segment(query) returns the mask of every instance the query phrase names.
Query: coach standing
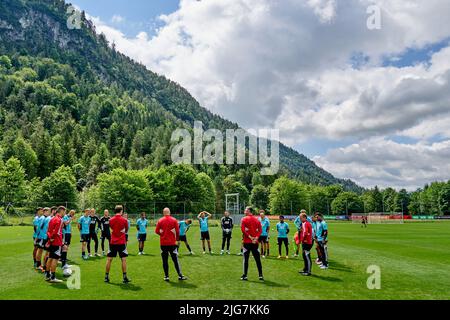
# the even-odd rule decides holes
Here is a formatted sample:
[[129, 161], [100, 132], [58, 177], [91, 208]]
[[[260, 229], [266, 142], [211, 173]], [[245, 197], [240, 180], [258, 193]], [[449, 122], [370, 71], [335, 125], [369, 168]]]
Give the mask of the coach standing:
[[126, 244], [126, 238], [125, 236], [128, 231], [128, 221], [123, 216], [123, 207], [119, 205], [115, 207], [115, 216], [110, 219], [109, 226], [111, 230], [111, 240], [109, 250], [107, 255], [107, 259], [105, 277], [105, 282], [110, 283], [109, 275], [112, 261], [113, 257], [114, 259], [118, 253], [122, 263], [123, 283], [129, 283], [130, 281], [127, 276], [127, 264], [126, 259], [128, 255]]
[[165, 208], [163, 211], [163, 216], [158, 222], [156, 226], [155, 233], [160, 236], [160, 243], [164, 274], [165, 274], [164, 281], [169, 281], [169, 271], [168, 258], [170, 254], [176, 270], [178, 274], [178, 279], [181, 281], [188, 279], [182, 274], [181, 269], [178, 258], [178, 249], [177, 242], [179, 239], [179, 226], [178, 222], [175, 218], [171, 217], [171, 213], [169, 208]]
[[300, 235], [300, 241], [302, 245], [303, 256], [304, 264], [304, 269], [300, 273], [305, 276], [310, 276], [311, 274], [312, 263], [311, 256], [311, 250], [313, 243], [313, 231], [311, 223], [308, 221], [306, 213], [301, 213], [300, 218], [302, 225]]
[[262, 231], [262, 226], [260, 221], [253, 215], [253, 211], [252, 207], [247, 207], [245, 210], [245, 216], [241, 222], [241, 228], [243, 235], [243, 246], [244, 268], [244, 272], [241, 280], [245, 281], [248, 280], [247, 276], [248, 272], [248, 268], [250, 253], [252, 253], [256, 263], [259, 275], [259, 280], [264, 281], [260, 253], [258, 249], [259, 245], [258, 240], [261, 235]]

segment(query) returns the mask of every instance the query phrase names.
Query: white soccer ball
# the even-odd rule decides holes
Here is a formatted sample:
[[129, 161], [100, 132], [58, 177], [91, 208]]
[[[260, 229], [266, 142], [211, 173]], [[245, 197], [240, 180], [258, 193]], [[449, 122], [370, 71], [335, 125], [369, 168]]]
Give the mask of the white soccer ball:
[[63, 275], [66, 277], [70, 277], [72, 274], [72, 270], [71, 268], [67, 268], [63, 270]]

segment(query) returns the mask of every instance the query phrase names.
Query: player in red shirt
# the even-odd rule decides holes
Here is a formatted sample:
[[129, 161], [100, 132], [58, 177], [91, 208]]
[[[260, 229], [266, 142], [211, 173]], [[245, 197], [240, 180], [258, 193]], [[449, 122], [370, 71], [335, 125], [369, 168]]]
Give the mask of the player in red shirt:
[[48, 249], [49, 255], [47, 263], [48, 267], [48, 271], [46, 271], [46, 275], [45, 280], [54, 283], [60, 283], [63, 281], [56, 278], [56, 272], [58, 261], [61, 257], [63, 243], [62, 234], [63, 223], [62, 218], [66, 211], [66, 207], [61, 206], [57, 208], [55, 216], [50, 220], [47, 232], [48, 240]]
[[248, 273], [248, 269], [250, 253], [252, 253], [256, 263], [259, 275], [259, 280], [264, 281], [260, 253], [258, 249], [259, 247], [259, 239], [261, 235], [262, 231], [262, 227], [260, 222], [253, 214], [253, 208], [248, 206], [245, 210], [246, 217], [243, 218], [241, 222], [241, 228], [243, 235], [243, 248], [244, 266], [243, 275], [240, 280], [247, 281], [248, 279], [247, 275]]
[[107, 255], [107, 259], [105, 277], [104, 281], [108, 283], [110, 282], [109, 275], [111, 264], [113, 258], [117, 257], [117, 253], [122, 260], [123, 283], [128, 283], [132, 281], [127, 277], [127, 264], [126, 259], [128, 255], [126, 244], [126, 236], [125, 236], [128, 231], [128, 221], [123, 216], [123, 207], [119, 205], [115, 207], [115, 216], [110, 219], [109, 226], [111, 230], [111, 238], [109, 250]]
[[188, 279], [182, 273], [178, 258], [178, 248], [177, 243], [179, 239], [179, 226], [178, 222], [175, 218], [171, 217], [171, 213], [169, 208], [164, 208], [163, 212], [163, 216], [158, 222], [155, 229], [155, 233], [159, 235], [160, 237], [161, 256], [162, 256], [164, 275], [164, 281], [169, 281], [169, 271], [168, 258], [170, 254], [176, 270], [178, 274], [178, 279], [181, 281]]
[[299, 272], [305, 276], [311, 276], [311, 269], [312, 265], [311, 254], [310, 252], [312, 248], [313, 244], [313, 232], [311, 223], [307, 219], [306, 213], [303, 213], [299, 216], [302, 223], [300, 234], [300, 241], [302, 244], [302, 248], [304, 264], [304, 270]]

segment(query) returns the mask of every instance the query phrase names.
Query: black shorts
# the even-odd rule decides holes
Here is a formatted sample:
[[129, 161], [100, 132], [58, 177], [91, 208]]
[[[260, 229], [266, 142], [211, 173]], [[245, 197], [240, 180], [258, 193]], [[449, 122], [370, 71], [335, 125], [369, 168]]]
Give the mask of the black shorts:
[[109, 233], [103, 232], [101, 233], [101, 237], [102, 241], [104, 239], [108, 239], [109, 242], [111, 239], [111, 234]]
[[109, 250], [107, 254], [107, 257], [115, 258], [117, 255], [118, 254], [120, 258], [126, 258], [128, 255], [127, 249], [125, 244], [119, 245], [115, 245], [111, 244], [109, 248]]
[[186, 242], [187, 242], [187, 238], [186, 235], [180, 235], [179, 237], [179, 241]]
[[278, 245], [280, 245], [284, 243], [286, 245], [290, 244], [289, 243], [288, 238], [278, 238]]
[[201, 240], [210, 240], [210, 236], [209, 231], [205, 231], [207, 232], [201, 232]]
[[226, 233], [227, 232], [223, 232], [223, 238], [226, 239], [232, 239], [232, 232]]
[[46, 245], [48, 241], [47, 239], [37, 239], [36, 242], [37, 240], [37, 244], [38, 248], [42, 249], [46, 249]]
[[61, 258], [61, 254], [62, 250], [61, 251], [61, 246], [53, 246], [51, 244], [48, 248], [49, 256], [50, 259], [59, 259]]
[[138, 238], [137, 236], [139, 242], [145, 242], [147, 239], [147, 234], [138, 234]]
[[71, 244], [71, 237], [72, 237], [71, 233], [65, 233], [64, 236], [64, 240], [63, 238], [64, 245], [68, 245], [67, 246]]
[[90, 235], [88, 234], [81, 234], [80, 237], [80, 242], [89, 242], [90, 240]]
[[259, 238], [259, 242], [262, 243], [268, 243], [268, 236], [260, 236]]

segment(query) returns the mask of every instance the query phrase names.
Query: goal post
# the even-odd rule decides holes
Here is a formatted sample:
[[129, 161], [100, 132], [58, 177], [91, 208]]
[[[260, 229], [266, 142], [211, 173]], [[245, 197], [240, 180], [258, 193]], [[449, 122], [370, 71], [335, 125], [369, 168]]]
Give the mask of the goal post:
[[390, 213], [382, 212], [375, 212], [373, 213], [356, 213], [352, 214], [351, 219], [352, 223], [361, 223], [364, 216], [368, 224], [404, 224], [404, 214], [401, 212]]

